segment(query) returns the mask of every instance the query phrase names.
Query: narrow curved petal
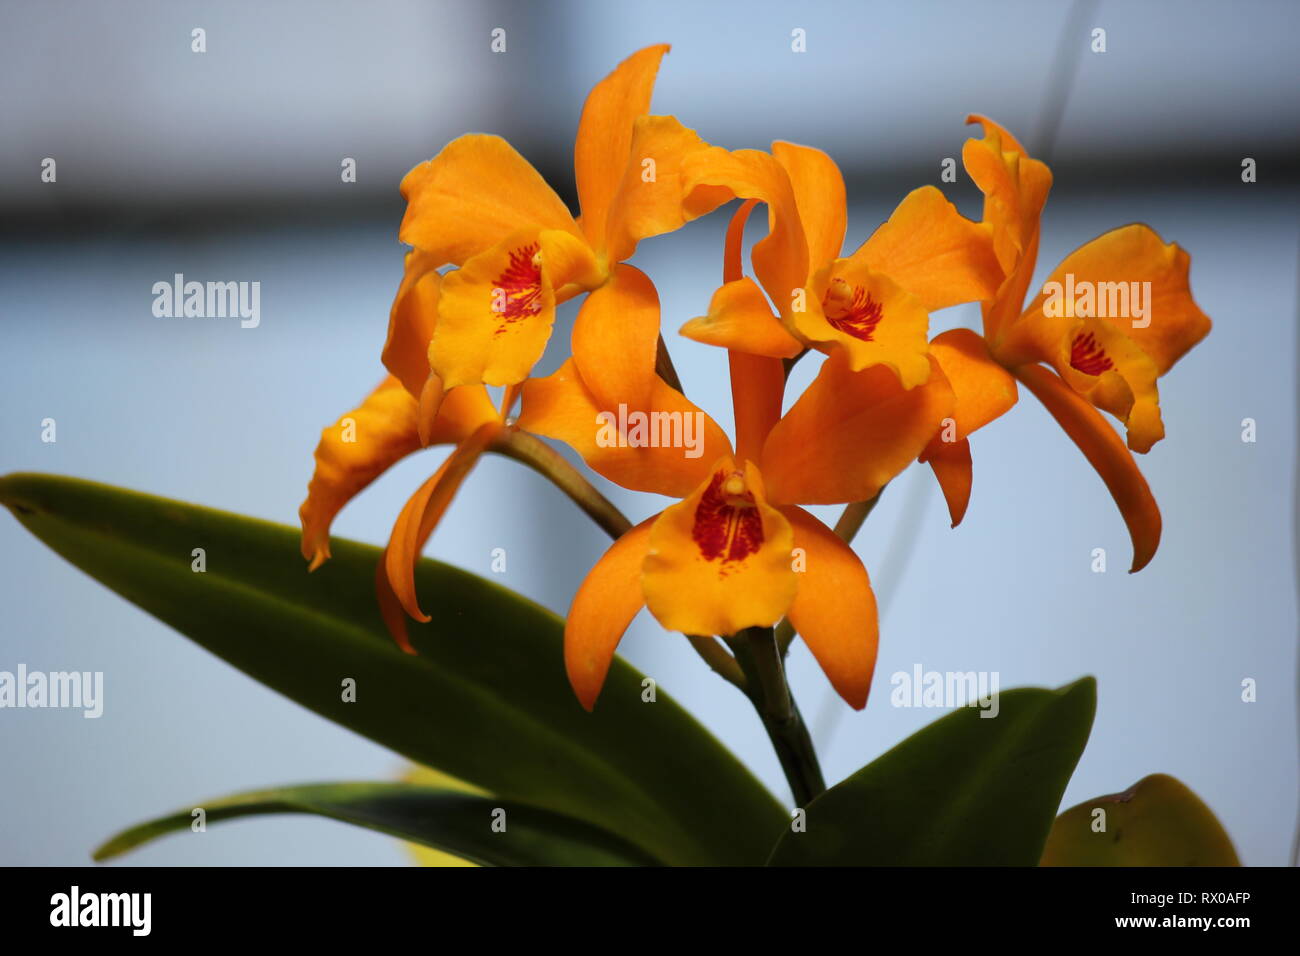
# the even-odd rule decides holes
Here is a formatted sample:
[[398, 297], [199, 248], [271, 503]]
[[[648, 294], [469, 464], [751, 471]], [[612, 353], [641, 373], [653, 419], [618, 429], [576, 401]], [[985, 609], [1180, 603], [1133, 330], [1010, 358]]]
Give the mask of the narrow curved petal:
[[876, 603], [866, 568], [856, 553], [828, 527], [800, 508], [789, 506], [780, 509], [793, 527], [794, 547], [803, 550], [805, 570], [797, 575], [798, 589], [789, 611], [789, 619], [840, 696], [855, 709], [861, 710], [866, 704], [878, 651], [878, 620]]
[[542, 354], [552, 331], [557, 290], [572, 282], [595, 282], [595, 263], [586, 244], [565, 232], [546, 231], [540, 233], [516, 232], [443, 278], [437, 325], [429, 354], [430, 364], [446, 389], [469, 384], [509, 385], [525, 380]]
[[933, 311], [960, 303], [992, 299], [1003, 279], [1003, 273], [993, 247], [992, 226], [987, 223], [977, 223], [963, 217], [941, 191], [932, 186], [923, 186], [909, 193], [884, 223], [847, 260], [864, 263], [873, 271], [885, 274], [917, 297], [928, 311]]
[[419, 249], [407, 252], [404, 262], [404, 275], [391, 309], [387, 338], [382, 353], [382, 362], [390, 373], [398, 378], [412, 396], [418, 398], [429, 373], [428, 350], [436, 325], [441, 282], [436, 259]]
[[965, 122], [982, 126], [984, 134], [981, 140], [968, 139], [963, 147], [963, 162], [969, 174], [985, 196], [983, 221], [992, 227], [995, 250], [1005, 275], [1010, 275], [1018, 262], [1024, 258], [1039, 230], [1039, 219], [1052, 183], [1052, 174], [1044, 163], [1030, 157], [1022, 145], [1003, 127], [983, 116], [970, 115]]
[[990, 341], [996, 341], [1003, 328], [1021, 312], [1036, 263], [1039, 241], [1040, 216], [1052, 183], [1052, 174], [1045, 164], [1031, 158], [1015, 138], [998, 124], [979, 116], [969, 116], [966, 122], [982, 124], [984, 138], [967, 140], [963, 148], [963, 160], [967, 170], [985, 196], [983, 222], [991, 226], [994, 248], [1005, 278], [992, 300], [983, 304], [984, 333]]
[[575, 141], [574, 157], [577, 188], [582, 215], [582, 227], [593, 249], [604, 249], [607, 220], [630, 156], [634, 121], [648, 112], [660, 62], [670, 48], [667, 43], [643, 48], [625, 59], [591, 90], [584, 104]]
[[646, 605], [664, 629], [690, 634], [731, 635], [751, 626], [771, 626], [787, 613], [795, 596], [796, 576], [792, 567], [793, 535], [787, 517], [767, 503], [759, 471], [750, 463], [742, 470], [727, 456], [714, 463], [711, 475], [681, 502], [663, 511], [652, 525], [642, 576]]
[[839, 257], [845, 238], [847, 219], [846, 190], [842, 174], [831, 157], [819, 149], [780, 141], [772, 143], [771, 152], [786, 171], [790, 179], [806, 239], [810, 263], [814, 268]]
[[301, 551], [313, 570], [329, 558], [329, 528], [338, 512], [357, 494], [397, 461], [421, 447], [416, 427], [416, 402], [397, 379], [390, 374], [358, 407], [324, 430], [315, 452], [315, 470], [308, 487], [308, 496], [299, 509], [302, 531]]
[[[783, 362], [777, 357], [758, 354], [743, 348], [728, 348], [728, 359], [735, 427], [736, 451], [740, 461], [758, 460], [768, 435], [781, 416], [786, 375]], [[751, 283], [746, 291], [743, 264], [743, 239], [745, 227], [757, 200], [749, 198], [739, 206], [729, 223], [724, 242], [723, 280], [726, 287], [750, 294], [749, 315], [743, 319], [760, 327], [780, 320], [771, 318], [758, 287]], [[761, 312], [755, 310], [760, 306], [754, 295], [763, 302]]]
[[973, 484], [973, 466], [969, 440], [962, 439], [953, 443], [933, 441], [921, 457], [921, 461], [929, 464], [941, 488], [951, 518], [951, 527], [955, 528], [962, 522], [968, 506]]
[[504, 427], [500, 422], [493, 422], [481, 427], [457, 446], [431, 478], [426, 481], [406, 503], [393, 527], [384, 557], [387, 579], [397, 600], [409, 616], [423, 623], [432, 619], [420, 609], [415, 587], [414, 570], [423, 548], [437, 526], [460, 486], [488, 446]]
[[648, 277], [635, 267], [619, 264], [609, 282], [588, 295], [576, 317], [571, 338], [573, 360], [585, 384], [601, 408], [616, 410], [621, 402], [632, 408], [648, 408], [655, 388], [655, 366], [660, 328], [660, 306], [657, 291]]
[[791, 314], [799, 291], [808, 279], [808, 249], [791, 181], [785, 170], [770, 153], [747, 149], [728, 151], [716, 146], [690, 155], [684, 165], [684, 187], [687, 192], [687, 204], [716, 200], [719, 188], [738, 198], [759, 200], [768, 206], [769, 234], [754, 245], [751, 255], [756, 276], [783, 318]]
[[641, 583], [642, 566], [649, 547], [650, 529], [656, 518], [650, 518], [623, 534], [608, 550], [591, 570], [575, 594], [566, 619], [564, 638], [564, 653], [566, 673], [580, 703], [586, 710], [591, 711], [603, 686], [618, 645], [631, 622], [645, 604]]
[[680, 334], [695, 341], [760, 356], [787, 358], [798, 354], [803, 348], [802, 344], [790, 334], [772, 310], [760, 287], [751, 279], [746, 277], [725, 284], [714, 293], [706, 315], [692, 319], [682, 326]]
[[710, 417], [657, 377], [649, 408], [601, 408], [570, 359], [553, 376], [529, 379], [524, 385], [522, 411], [517, 424], [528, 431], [562, 441], [574, 448], [594, 471], [625, 488], [680, 498], [688, 494], [708, 475], [711, 461], [732, 451], [727, 435]]
[[713, 190], [708, 196], [701, 192], [688, 204], [682, 172], [688, 158], [711, 147], [695, 131], [684, 126], [673, 116], [649, 116], [638, 117], [634, 125], [629, 157], [609, 215], [606, 258], [610, 263], [625, 261], [633, 255], [640, 240], [674, 231], [687, 222], [706, 214], [732, 197], [726, 190]]
[[451, 142], [435, 157], [415, 167], [402, 179], [401, 192], [408, 204], [399, 232], [400, 241], [424, 251], [440, 266], [447, 263], [462, 264], [518, 231], [562, 230], [578, 238], [582, 233], [562, 200], [529, 163], [500, 136], [470, 133]]
[[1148, 564], [1157, 550], [1161, 532], [1161, 516], [1155, 500], [1130, 451], [1092, 405], [1047, 368], [1037, 365], [1026, 365], [1016, 369], [1015, 374], [1039, 399], [1079, 448], [1103, 480], [1115, 501], [1129, 529], [1134, 551], [1131, 573], [1140, 570]]
[[761, 465], [771, 500], [781, 504], [830, 504], [868, 500], [919, 456], [954, 407], [953, 391], [942, 374], [932, 374], [925, 384], [909, 390], [902, 387], [893, 371], [883, 365], [854, 373], [839, 353], [828, 355], [816, 379], [772, 430], [764, 447]]

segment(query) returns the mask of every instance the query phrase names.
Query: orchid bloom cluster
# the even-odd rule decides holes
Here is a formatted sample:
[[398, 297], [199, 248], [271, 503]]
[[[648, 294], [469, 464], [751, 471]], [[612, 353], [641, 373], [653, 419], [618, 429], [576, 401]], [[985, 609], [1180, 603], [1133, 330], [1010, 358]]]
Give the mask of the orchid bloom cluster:
[[[1131, 532], [1134, 572], [1152, 560], [1161, 534], [1160, 511], [1133, 457], [1164, 437], [1156, 383], [1211, 327], [1190, 294], [1188, 255], [1144, 225], [1124, 225], [1081, 246], [1055, 269], [1044, 289], [1117, 289], [1116, 283], [1148, 283], [1147, 310], [1140, 322], [1099, 307], [1090, 295], [1029, 294], [1051, 173], [996, 122], [972, 116], [984, 134], [963, 144], [964, 167], [985, 196], [981, 221], [966, 219], [933, 185], [917, 188], [847, 257], [845, 183], [832, 158], [817, 149], [778, 141], [767, 151], [713, 147], [675, 118], [649, 113], [653, 85], [666, 44], [635, 52], [592, 90], [580, 116], [574, 153], [579, 217], [507, 141], [492, 135], [464, 135], [406, 175], [400, 239], [409, 246], [382, 356], [389, 375], [361, 405], [323, 433], [302, 517], [304, 555], [314, 568], [328, 558], [330, 522], [349, 500], [397, 460], [431, 444], [455, 449], [401, 509], [376, 574], [379, 604], [394, 639], [409, 651], [406, 617], [428, 622], [415, 594], [415, 561], [468, 473], [486, 450], [509, 454], [548, 474], [594, 514], [599, 494], [551, 466], [564, 460], [536, 436], [566, 442], [597, 473], [626, 488], [668, 496], [677, 502], [636, 526], [605, 524], [617, 537], [574, 596], [565, 631], [566, 671], [581, 704], [592, 709], [624, 630], [644, 606], [665, 629], [708, 642], [784, 622], [808, 647], [838, 693], [854, 708], [865, 707], [877, 650], [877, 613], [867, 570], [846, 541], [803, 506], [867, 503], [914, 460], [931, 466], [956, 527], [967, 509], [972, 483], [971, 435], [1015, 406], [1021, 383], [1042, 402], [1104, 480]], [[722, 283], [701, 315], [680, 326], [682, 337], [727, 350], [734, 407], [735, 441], [684, 396], [664, 346], [657, 292], [649, 277], [627, 262], [643, 239], [666, 233], [739, 199], [725, 237]], [[702, 453], [644, 442], [599, 440], [615, 409], [700, 416]], [[550, 339], [557, 305], [581, 295], [568, 360], [548, 378], [530, 378]], [[981, 303], [982, 332], [959, 328], [929, 338], [929, 313], [967, 301]], [[810, 349], [826, 356], [815, 379], [783, 414], [788, 369]], [[741, 238], [755, 205], [767, 207], [767, 234], [753, 246], [747, 275]], [[1123, 424], [1127, 441], [1101, 416], [1104, 411]], [[499, 405], [487, 387], [504, 387]]]

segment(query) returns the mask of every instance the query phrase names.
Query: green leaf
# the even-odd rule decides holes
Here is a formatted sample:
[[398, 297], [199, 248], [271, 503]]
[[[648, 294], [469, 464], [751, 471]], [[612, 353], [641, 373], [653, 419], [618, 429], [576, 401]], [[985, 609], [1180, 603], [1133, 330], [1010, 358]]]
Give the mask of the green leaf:
[[[442, 850], [482, 865], [517, 866], [612, 866], [655, 865], [658, 861], [613, 834], [577, 820], [528, 805], [436, 787], [393, 782], [341, 782], [287, 787], [243, 793], [204, 803], [141, 824], [117, 834], [94, 852], [96, 861], [108, 860], [167, 834], [191, 830], [196, 807], [204, 810], [206, 824], [255, 815], [294, 813], [317, 815], [364, 827]], [[504, 822], [504, 832], [493, 831], [494, 819]]]
[[1145, 777], [1127, 791], [1088, 800], [1060, 814], [1052, 828], [1041, 862], [1043, 866], [1240, 866], [1240, 862], [1230, 839], [1218, 819], [1197, 795], [1177, 779], [1161, 773]]
[[[410, 628], [418, 657], [399, 652], [383, 627], [372, 588], [379, 549], [335, 538], [331, 562], [309, 575], [299, 553], [298, 530], [71, 478], [24, 474], [0, 478], [0, 499], [33, 534], [85, 572], [249, 675], [305, 706], [408, 757], [498, 795], [571, 816], [622, 836], [669, 864], [761, 863], [785, 817], [777, 802], [734, 757], [662, 690], [654, 703], [641, 702], [641, 674], [616, 660], [594, 715], [584, 711], [571, 693], [562, 662], [562, 621], [552, 613], [504, 588], [447, 565], [425, 560], [416, 571], [419, 593], [434, 622]], [[191, 570], [194, 548], [206, 549], [206, 573]], [[342, 681], [356, 680], [356, 702], [342, 701]]]
[[1095, 709], [1095, 680], [1086, 678], [1060, 689], [1018, 689], [999, 694], [997, 717], [983, 718], [981, 708], [964, 707], [927, 726], [810, 803], [806, 810], [806, 832], [786, 831], [778, 841], [769, 862], [780, 865], [1037, 865], [1063, 792], [1087, 741]]

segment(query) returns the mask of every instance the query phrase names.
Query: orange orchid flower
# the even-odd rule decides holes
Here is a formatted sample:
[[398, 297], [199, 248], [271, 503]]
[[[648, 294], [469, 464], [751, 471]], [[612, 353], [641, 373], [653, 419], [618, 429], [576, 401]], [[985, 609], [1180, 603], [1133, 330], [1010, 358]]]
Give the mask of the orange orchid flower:
[[[981, 360], [968, 377], [967, 390], [984, 396], [1006, 385], [986, 357], [1006, 369], [1039, 398], [1101, 476], [1127, 523], [1135, 550], [1131, 571], [1141, 570], [1156, 553], [1162, 528], [1159, 509], [1130, 451], [1146, 453], [1164, 434], [1155, 381], [1209, 332], [1211, 323], [1191, 297], [1188, 254], [1175, 244], [1167, 244], [1147, 225], [1131, 224], [1106, 233], [1069, 254], [1026, 308], [1024, 302], [1037, 260], [1039, 221], [1053, 179], [1045, 164], [1030, 157], [1012, 134], [986, 118], [973, 116], [967, 121], [983, 125], [984, 138], [967, 140], [963, 150], [964, 165], [985, 196], [983, 221], [991, 227], [1003, 278], [995, 295], [983, 303], [983, 345], [968, 344]], [[950, 502], [969, 492], [970, 464], [968, 451], [963, 467], [935, 468]], [[1097, 411], [1109, 412], [1126, 425], [1127, 447]]]
[[457, 389], [447, 394], [431, 417], [421, 414], [421, 395], [427, 399], [425, 355], [431, 336], [441, 276], [435, 271], [424, 270], [419, 250], [407, 254], [407, 270], [391, 310], [389, 334], [383, 357], [390, 373], [361, 405], [324, 430], [315, 453], [315, 470], [299, 513], [303, 528], [302, 552], [313, 571], [329, 558], [329, 529], [335, 517], [348, 502], [396, 462], [428, 445], [455, 445], [454, 450], [432, 477], [416, 492], [401, 511], [377, 571], [376, 586], [384, 618], [399, 646], [412, 653], [402, 612], [427, 621], [415, 598], [414, 569], [418, 556], [458, 488], [483, 452], [507, 431], [504, 414], [514, 400], [516, 389], [509, 389], [498, 411], [482, 385]]
[[[777, 359], [799, 355], [805, 343], [840, 358], [828, 361], [771, 439], [788, 454], [800, 454], [797, 445], [789, 438], [811, 427], [815, 418], [830, 422], [853, 410], [849, 403], [855, 393], [876, 382], [877, 389], [890, 387], [881, 375], [870, 370], [881, 364], [892, 370], [904, 390], [927, 382], [933, 365], [956, 405], [919, 456], [942, 480], [954, 527], [962, 520], [970, 493], [969, 434], [1011, 409], [1017, 399], [1015, 380], [989, 356], [978, 334], [961, 328], [941, 334], [928, 343], [928, 312], [971, 300], [986, 300], [996, 292], [1002, 276], [990, 224], [969, 221], [933, 186], [913, 190], [884, 223], [847, 259], [838, 258], [846, 232], [846, 190], [838, 165], [822, 150], [776, 142], [771, 155], [713, 149], [694, 154], [687, 163], [691, 183], [721, 184], [737, 195], [754, 197], [738, 211], [730, 244], [738, 248], [739, 232], [754, 201], [766, 201], [769, 212], [770, 235], [752, 250], [755, 271], [779, 310], [791, 302], [778, 321], [755, 283], [744, 277], [727, 282], [715, 293], [707, 315], [686, 322], [680, 333], [696, 340], [731, 349], [733, 378], [745, 394], [737, 394], [738, 415], [742, 403], [751, 409], [764, 407], [756, 392], [778, 396], [776, 407], [750, 413], [773, 420], [779, 415], [779, 394], [769, 384], [785, 373]], [[808, 470], [822, 470], [818, 503], [866, 500], [884, 485], [879, 475], [898, 473], [905, 463], [880, 455], [889, 433], [836, 461], [808, 460]], [[742, 156], [749, 166], [763, 171], [738, 184], [733, 168]], [[807, 275], [789, 294], [781, 292], [793, 276]]]
[[[731, 349], [732, 381], [737, 427], [736, 451], [718, 425], [677, 391], [656, 377], [646, 416], [674, 423], [694, 414], [702, 424], [699, 454], [695, 458], [664, 442], [601, 441], [594, 423], [601, 422], [602, 406], [572, 360], [549, 378], [530, 380], [524, 387], [520, 426], [570, 443], [594, 470], [622, 486], [681, 499], [620, 537], [595, 565], [575, 595], [565, 625], [565, 659], [570, 681], [583, 707], [593, 708], [621, 636], [643, 606], [667, 629], [691, 635], [733, 635], [751, 627], [768, 627], [788, 616], [838, 693], [855, 709], [865, 707], [879, 642], [876, 608], [867, 570], [850, 546], [799, 505], [868, 499], [921, 452], [953, 406], [953, 394], [942, 374], [927, 375], [927, 384], [907, 390], [885, 364], [854, 373], [846, 352], [834, 351], [826, 362], [827, 388], [804, 396], [783, 419], [780, 415], [784, 377], [779, 359]], [[724, 282], [734, 289], [740, 280], [740, 239], [752, 200], [733, 217], [724, 258]], [[755, 249], [784, 240], [779, 229], [800, 230], [799, 220], [768, 216], [772, 231]], [[752, 170], [763, 171], [762, 153], [744, 156]], [[755, 261], [779, 270], [783, 265], [756, 250]], [[760, 193], [750, 182], [739, 189]]]
[[854, 373], [882, 363], [892, 368], [905, 388], [913, 388], [929, 378], [927, 321], [931, 310], [992, 297], [1002, 277], [993, 247], [991, 226], [964, 219], [938, 189], [928, 186], [911, 191], [880, 227], [847, 258], [839, 258], [846, 231], [845, 185], [839, 168], [826, 153], [813, 148], [777, 141], [770, 155], [752, 150], [729, 153], [716, 147], [696, 152], [685, 161], [689, 184], [729, 189], [734, 195], [768, 204], [770, 233], [753, 251], [754, 269], [781, 318], [774, 317], [757, 284], [743, 277], [723, 285], [714, 296], [707, 315], [688, 322], [680, 331], [687, 337], [757, 355], [789, 359], [808, 346], [825, 352], [842, 351]]
[[660, 330], [645, 319], [646, 277], [626, 264], [640, 239], [668, 232], [712, 208], [706, 196], [688, 209], [681, 204], [678, 184], [682, 159], [707, 145], [672, 117], [648, 115], [655, 77], [668, 45], [655, 45], [631, 55], [589, 93], [579, 122], [573, 157], [581, 215], [576, 219], [537, 171], [501, 137], [481, 134], [464, 135], [406, 175], [400, 188], [408, 203], [399, 237], [419, 252], [418, 268], [426, 272], [455, 265], [443, 278], [427, 357], [424, 414], [433, 413], [444, 390], [476, 384], [510, 385], [522, 382], [542, 354], [551, 332], [556, 305], [584, 292], [592, 292], [578, 315], [573, 333], [573, 355], [598, 392], [606, 382], [624, 380], [648, 397]]
[[[631, 256], [639, 239], [669, 231], [713, 207], [705, 196], [687, 210], [680, 201], [679, 166], [684, 155], [707, 145], [673, 118], [646, 115], [657, 70], [667, 44], [635, 52], [592, 90], [584, 106], [575, 147], [575, 168], [583, 216], [576, 221], [540, 175], [499, 136], [464, 135], [407, 175], [401, 189], [409, 203], [399, 236], [410, 244], [382, 358], [391, 375], [355, 410], [322, 433], [308, 496], [301, 509], [304, 554], [315, 568], [328, 558], [328, 527], [344, 504], [403, 456], [433, 443], [455, 446], [443, 465], [417, 490], [398, 515], [375, 584], [385, 619], [397, 643], [410, 652], [404, 615], [427, 622], [415, 595], [414, 569], [420, 553], [466, 476], [487, 449], [501, 450], [513, 430], [505, 418], [550, 335], [556, 303], [592, 289], [575, 323], [572, 350], [596, 382], [643, 393], [653, 375], [659, 333], [657, 295], [646, 276], [620, 261]], [[494, 408], [483, 385], [508, 385], [500, 409]]]

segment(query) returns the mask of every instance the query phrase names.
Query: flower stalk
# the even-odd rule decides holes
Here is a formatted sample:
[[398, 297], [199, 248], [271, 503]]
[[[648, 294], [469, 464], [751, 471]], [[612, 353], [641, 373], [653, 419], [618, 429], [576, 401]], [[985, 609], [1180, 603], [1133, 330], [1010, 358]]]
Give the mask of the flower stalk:
[[789, 688], [772, 627], [756, 627], [747, 629], [728, 640], [747, 679], [747, 693], [762, 721], [777, 755], [797, 805], [803, 807], [827, 788], [811, 738]]

